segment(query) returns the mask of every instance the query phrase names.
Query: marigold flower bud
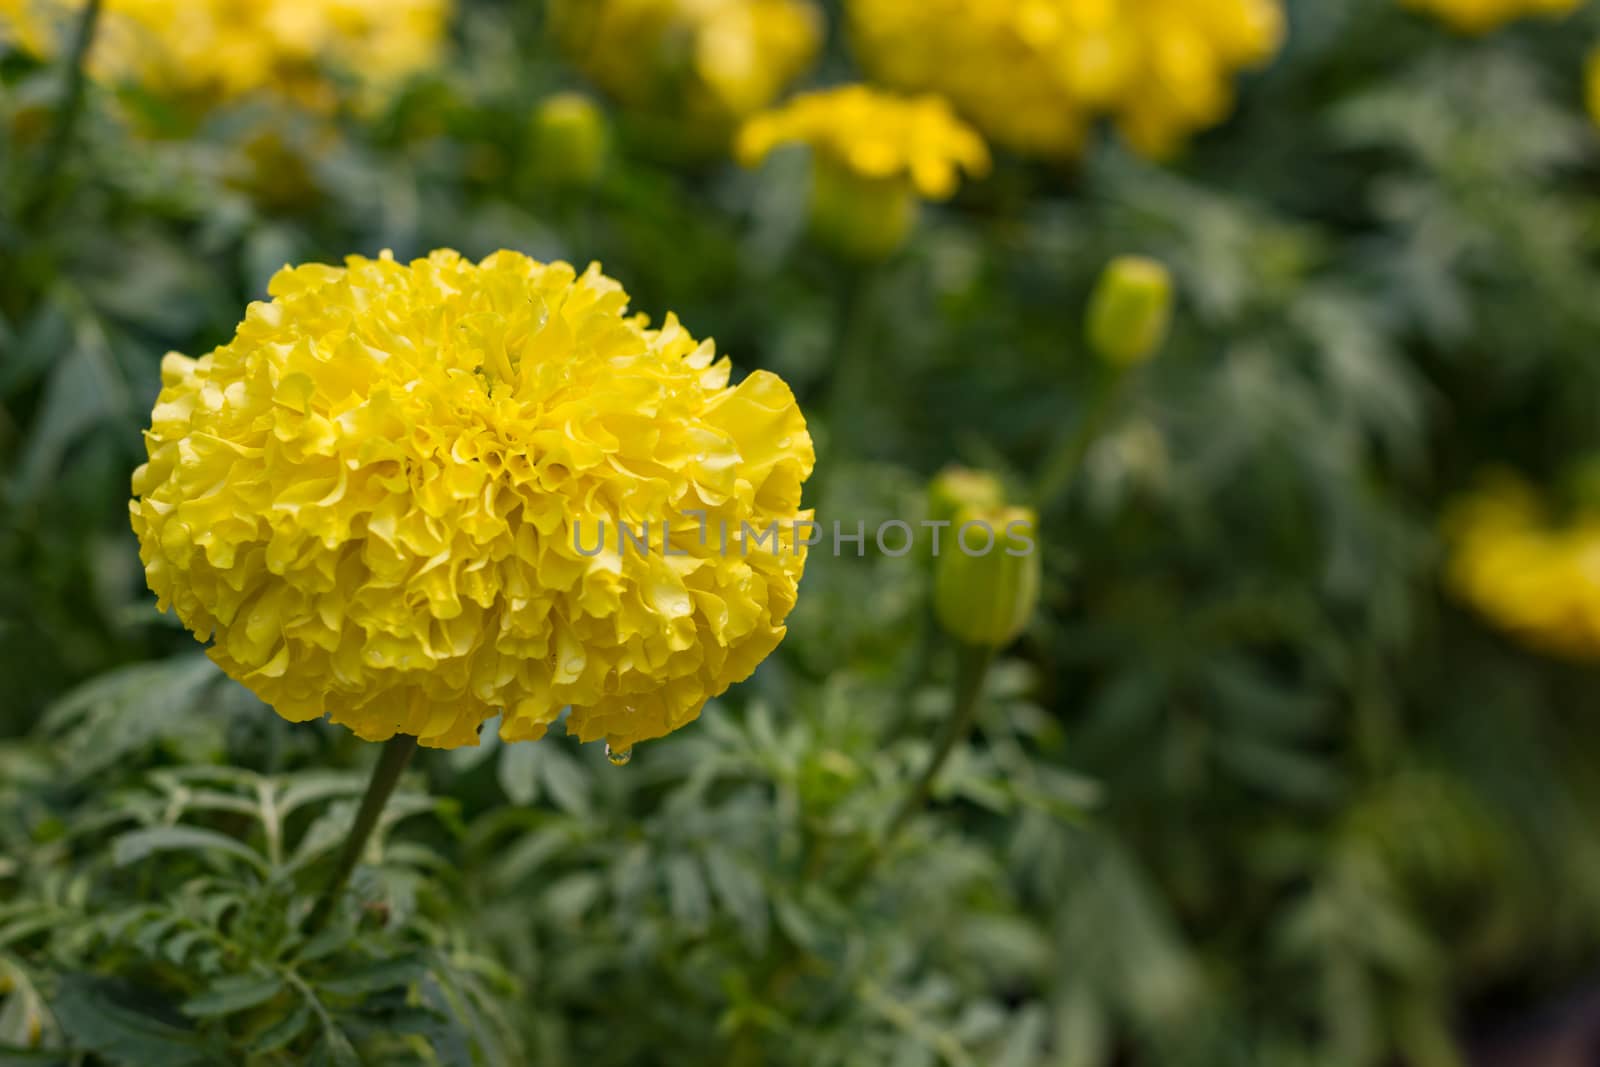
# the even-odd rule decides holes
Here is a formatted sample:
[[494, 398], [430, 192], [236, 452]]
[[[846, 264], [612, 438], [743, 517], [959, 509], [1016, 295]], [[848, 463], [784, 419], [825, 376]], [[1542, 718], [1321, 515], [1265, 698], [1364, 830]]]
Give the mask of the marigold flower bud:
[[1103, 361], [1118, 367], [1126, 367], [1144, 362], [1155, 355], [1165, 341], [1170, 322], [1173, 299], [1171, 275], [1163, 264], [1149, 258], [1126, 256], [1113, 260], [1102, 274], [1091, 297], [1087, 318], [1087, 338], [1092, 349]]
[[988, 471], [976, 470], [962, 466], [949, 466], [939, 473], [929, 485], [928, 513], [931, 521], [953, 521], [963, 510], [991, 510], [1001, 508], [1005, 500], [1004, 488], [999, 478]]
[[589, 186], [598, 178], [604, 164], [609, 142], [609, 131], [604, 114], [595, 102], [581, 93], [565, 92], [546, 97], [535, 110], [533, 120], [533, 137], [536, 169], [542, 177], [556, 184], [571, 186]]
[[1031, 508], [1009, 507], [986, 509], [965, 509], [958, 514], [952, 535], [941, 548], [935, 574], [935, 608], [940, 625], [953, 636], [970, 645], [997, 648], [1007, 645], [1019, 635], [1037, 607], [1042, 570], [1037, 541], [1037, 515]]

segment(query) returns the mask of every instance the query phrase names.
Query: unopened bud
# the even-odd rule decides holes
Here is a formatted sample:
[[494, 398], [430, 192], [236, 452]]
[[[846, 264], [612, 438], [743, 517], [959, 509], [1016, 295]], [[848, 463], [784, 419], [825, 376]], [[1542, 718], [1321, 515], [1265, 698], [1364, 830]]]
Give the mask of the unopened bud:
[[1114, 259], [1105, 269], [1094, 290], [1088, 310], [1087, 335], [1090, 346], [1101, 359], [1116, 367], [1125, 367], [1142, 363], [1154, 356], [1165, 342], [1170, 322], [1173, 301], [1172, 280], [1168, 269], [1158, 261], [1142, 257], [1127, 256]]
[[1006, 646], [1020, 634], [1038, 606], [1041, 572], [1036, 513], [1026, 508], [963, 509], [957, 516], [951, 536], [938, 557], [935, 579], [935, 607], [939, 624], [954, 637], [969, 645], [993, 648]]
[[557, 184], [587, 186], [597, 179], [605, 162], [609, 133], [604, 114], [595, 102], [580, 93], [566, 92], [547, 97], [535, 109], [533, 121], [533, 134], [536, 168], [541, 176]]
[[1001, 508], [1005, 501], [1004, 488], [999, 478], [990, 472], [959, 466], [949, 466], [942, 471], [929, 483], [928, 498], [928, 518], [934, 522], [953, 521], [959, 512], [969, 509], [978, 510], [989, 510]]

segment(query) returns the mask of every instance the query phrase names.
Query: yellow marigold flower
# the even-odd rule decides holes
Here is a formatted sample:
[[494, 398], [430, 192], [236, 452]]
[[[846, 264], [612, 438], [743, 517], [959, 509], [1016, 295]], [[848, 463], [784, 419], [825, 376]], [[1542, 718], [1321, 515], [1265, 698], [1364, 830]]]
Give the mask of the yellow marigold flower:
[[980, 135], [954, 115], [944, 100], [932, 95], [910, 98], [884, 93], [859, 84], [801, 94], [779, 108], [750, 119], [738, 134], [736, 156], [748, 167], [761, 163], [778, 144], [803, 143], [827, 161], [863, 179], [875, 181], [905, 180], [925, 199], [947, 199], [958, 189], [960, 172], [981, 176], [987, 173], [991, 159]]
[[1457, 505], [1446, 520], [1446, 534], [1453, 550], [1447, 579], [1458, 595], [1487, 617], [1539, 650], [1575, 659], [1600, 659], [1600, 510], [1591, 510], [1558, 522], [1534, 490], [1517, 477], [1502, 472]]
[[[381, 87], [433, 64], [441, 50], [451, 0], [182, 0], [105, 0], [90, 62], [97, 77], [132, 81], [156, 92], [214, 102], [265, 91], [314, 106], [330, 107], [337, 102], [337, 85], [331, 74], [358, 76], [364, 85]], [[0, 24], [9, 21], [22, 46], [47, 55], [65, 44], [59, 33], [84, 0], [0, 0]]]
[[1097, 117], [1110, 114], [1134, 148], [1150, 156], [1169, 153], [1193, 132], [1224, 119], [1231, 109], [1233, 73], [1272, 57], [1282, 38], [1283, 16], [1279, 0], [943, 0], [847, 0], [853, 38], [861, 58], [875, 78], [902, 90], [940, 92], [993, 140], [1022, 153], [1058, 158], [1075, 156]]
[[1580, 6], [1584, 0], [1400, 0], [1404, 6], [1432, 15], [1460, 32], [1472, 34], [1483, 33], [1520, 18], [1530, 16], [1562, 16], [1570, 13]]
[[810, 222], [815, 237], [845, 257], [868, 261], [885, 259], [903, 244], [918, 216], [918, 198], [944, 199], [955, 193], [961, 172], [985, 174], [991, 163], [984, 141], [935, 95], [908, 99], [862, 86], [850, 86], [799, 95], [783, 107], [751, 118], [739, 132], [735, 153], [746, 166], [758, 165], [780, 143], [808, 144], [813, 152]]
[[560, 43], [587, 76], [613, 97], [632, 109], [666, 114], [715, 127], [723, 137], [736, 121], [766, 106], [811, 64], [822, 44], [824, 23], [820, 9], [810, 0], [554, 0], [550, 19]]
[[625, 291], [604, 274], [500, 251], [477, 264], [441, 250], [407, 265], [384, 257], [286, 268], [270, 281], [271, 301], [252, 304], [232, 341], [197, 360], [169, 354], [130, 508], [150, 586], [202, 641], [217, 664], [294, 722], [328, 715], [370, 741], [409, 732], [435, 748], [475, 744], [480, 723], [499, 712], [505, 740], [537, 739], [569, 704], [568, 730], [623, 750], [694, 720], [705, 701], [748, 676], [781, 640], [805, 562], [801, 486], [813, 467], [812, 442], [789, 387], [761, 370], [730, 388], [730, 364], [668, 316], [659, 330], [628, 311]]

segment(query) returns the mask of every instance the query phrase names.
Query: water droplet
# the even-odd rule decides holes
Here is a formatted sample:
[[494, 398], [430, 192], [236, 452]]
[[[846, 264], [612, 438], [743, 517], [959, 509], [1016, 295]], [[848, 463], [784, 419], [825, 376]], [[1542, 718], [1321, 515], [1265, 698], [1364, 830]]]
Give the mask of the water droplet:
[[634, 753], [631, 747], [616, 749], [614, 750], [608, 742], [605, 747], [606, 757], [613, 766], [624, 766], [630, 762]]

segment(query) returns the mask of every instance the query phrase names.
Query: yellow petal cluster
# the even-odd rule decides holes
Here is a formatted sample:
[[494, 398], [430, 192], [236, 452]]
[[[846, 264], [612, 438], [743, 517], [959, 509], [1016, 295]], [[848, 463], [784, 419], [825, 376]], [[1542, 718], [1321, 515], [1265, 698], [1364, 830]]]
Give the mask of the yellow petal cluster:
[[[130, 508], [149, 585], [202, 641], [221, 668], [294, 722], [329, 716], [371, 741], [406, 732], [437, 748], [474, 744], [482, 721], [503, 711], [502, 738], [537, 739], [569, 704], [568, 731], [624, 749], [694, 720], [706, 700], [748, 676], [780, 641], [805, 563], [805, 546], [795, 540], [802, 483], [813, 467], [812, 442], [789, 387], [761, 370], [730, 387], [730, 364], [668, 316], [658, 330], [627, 310], [627, 294], [593, 265], [584, 273], [503, 251], [475, 264], [447, 250], [405, 265], [389, 257], [285, 268], [270, 281], [271, 301], [253, 303], [231, 342], [198, 359], [169, 354]], [[780, 542], [741, 546], [742, 522], [763, 531], [778, 522]], [[648, 550], [620, 537], [618, 523], [649, 536]], [[670, 552], [661, 542], [661, 522], [672, 522]]]
[[1110, 115], [1136, 150], [1155, 157], [1172, 152], [1191, 133], [1221, 121], [1232, 110], [1234, 73], [1272, 57], [1282, 39], [1284, 14], [1277, 0], [847, 0], [852, 36], [863, 63], [877, 80], [902, 90], [940, 92], [995, 142], [1024, 154], [1066, 159], [1078, 153], [1094, 121]]
[[630, 108], [726, 125], [764, 108], [811, 64], [821, 46], [825, 24], [820, 9], [810, 0], [554, 0], [550, 19], [564, 48], [586, 75], [606, 92]]
[[[338, 102], [337, 78], [351, 78], [367, 86], [383, 86], [434, 64], [442, 48], [451, 0], [105, 0], [90, 64], [99, 78], [133, 81], [155, 92], [220, 102], [259, 92], [271, 93], [328, 109]], [[0, 0], [0, 20], [27, 49], [48, 55], [65, 44], [65, 30], [84, 0]]]
[[1596, 124], [1600, 124], [1600, 48], [1590, 51], [1585, 64], [1585, 101], [1589, 115]]
[[1462, 33], [1483, 33], [1520, 18], [1530, 16], [1561, 16], [1572, 12], [1582, 5], [1583, 0], [1401, 0], [1404, 6], [1432, 15]]
[[757, 116], [746, 123], [738, 136], [735, 153], [746, 166], [758, 165], [778, 145], [793, 143], [809, 145], [820, 157], [858, 177], [872, 181], [905, 179], [925, 199], [947, 199], [957, 190], [961, 172], [980, 177], [988, 171], [991, 159], [979, 133], [955, 116], [944, 99], [931, 95], [904, 97], [860, 85], [850, 85], [798, 95], [779, 108]]
[[1500, 473], [1455, 507], [1445, 529], [1453, 550], [1448, 579], [1457, 594], [1490, 619], [1537, 649], [1574, 659], [1600, 659], [1600, 509], [1563, 521], [1555, 521], [1537, 492], [1515, 476]]

